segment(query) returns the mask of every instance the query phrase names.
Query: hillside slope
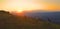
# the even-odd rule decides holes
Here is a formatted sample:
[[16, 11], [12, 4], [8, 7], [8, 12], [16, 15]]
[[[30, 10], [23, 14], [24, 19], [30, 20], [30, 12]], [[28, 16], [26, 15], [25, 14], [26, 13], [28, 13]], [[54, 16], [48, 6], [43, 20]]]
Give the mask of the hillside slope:
[[[60, 25], [55, 24], [45, 21], [40, 18], [35, 18], [24, 16], [25, 17], [19, 16], [15, 16], [9, 13], [2, 11], [0, 13], [0, 29], [60, 29]], [[1, 13], [2, 12], [4, 13]]]

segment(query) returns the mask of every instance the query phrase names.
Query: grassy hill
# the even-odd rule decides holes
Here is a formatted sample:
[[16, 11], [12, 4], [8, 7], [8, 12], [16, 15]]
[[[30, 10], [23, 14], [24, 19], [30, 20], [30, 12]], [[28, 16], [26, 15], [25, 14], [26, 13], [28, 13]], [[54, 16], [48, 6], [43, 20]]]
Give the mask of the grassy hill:
[[21, 26], [18, 28], [22, 27], [20, 28], [29, 29], [60, 29], [60, 25], [52, 23], [51, 23], [47, 21], [41, 20], [43, 19], [36, 18], [24, 17], [19, 17], [22, 19], [19, 19], [19, 25], [17, 26]]
[[[60, 29], [60, 25], [54, 24], [47, 21], [45, 21], [40, 18], [35, 18], [24, 16], [25, 17], [19, 16], [15, 16], [9, 13], [2, 11], [0, 13], [0, 29]], [[1, 13], [2, 12], [4, 13]]]
[[[21, 17], [21, 19], [19, 19], [19, 24], [17, 25], [21, 27], [18, 28], [22, 27], [20, 28], [29, 29], [42, 29], [43, 26], [41, 26], [45, 23], [43, 21], [35, 19], [36, 18], [31, 18], [25, 17]], [[47, 27], [46, 25], [45, 27]]]

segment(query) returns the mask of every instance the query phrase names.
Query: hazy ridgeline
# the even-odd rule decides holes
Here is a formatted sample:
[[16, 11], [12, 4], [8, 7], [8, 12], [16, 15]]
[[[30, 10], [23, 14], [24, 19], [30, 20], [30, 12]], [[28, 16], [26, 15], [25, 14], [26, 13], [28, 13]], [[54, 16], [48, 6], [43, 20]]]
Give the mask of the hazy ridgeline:
[[49, 18], [48, 17], [48, 21], [42, 20], [41, 18], [35, 17], [35, 18], [24, 16], [25, 17], [17, 16], [13, 15], [8, 12], [4, 11], [1, 10], [0, 13], [0, 29], [60, 29], [60, 25], [56, 24], [53, 24]]

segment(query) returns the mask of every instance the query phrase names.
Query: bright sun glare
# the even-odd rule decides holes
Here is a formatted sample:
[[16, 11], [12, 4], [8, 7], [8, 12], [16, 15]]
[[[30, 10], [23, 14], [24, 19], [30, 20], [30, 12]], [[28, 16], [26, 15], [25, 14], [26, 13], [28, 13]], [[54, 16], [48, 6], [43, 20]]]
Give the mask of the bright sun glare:
[[[57, 5], [55, 1], [54, 3], [52, 2], [52, 4], [49, 0], [48, 2], [44, 0], [1, 0], [3, 1], [0, 0], [0, 10], [6, 10], [4, 11], [15, 12], [13, 11], [19, 12], [28, 11], [37, 10], [50, 11], [54, 11], [58, 10], [59, 12], [60, 7], [59, 2]], [[52, 1], [52, 0], [51, 0], [51, 1]]]
[[37, 4], [31, 1], [27, 0], [26, 1], [24, 0], [18, 1], [20, 0], [10, 0], [6, 5], [5, 7], [11, 10], [7, 10], [9, 11], [18, 11], [16, 12], [28, 11], [32, 10], [41, 9], [43, 8], [43, 5]]

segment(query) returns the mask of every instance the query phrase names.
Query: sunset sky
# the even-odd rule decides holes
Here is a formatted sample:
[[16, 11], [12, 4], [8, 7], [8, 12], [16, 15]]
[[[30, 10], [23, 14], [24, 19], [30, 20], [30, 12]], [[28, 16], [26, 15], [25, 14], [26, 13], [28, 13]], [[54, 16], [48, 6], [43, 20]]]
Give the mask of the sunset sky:
[[38, 10], [51, 11], [60, 11], [60, 0], [0, 0], [0, 10], [3, 9], [1, 10], [12, 11], [27, 11], [34, 10]]

